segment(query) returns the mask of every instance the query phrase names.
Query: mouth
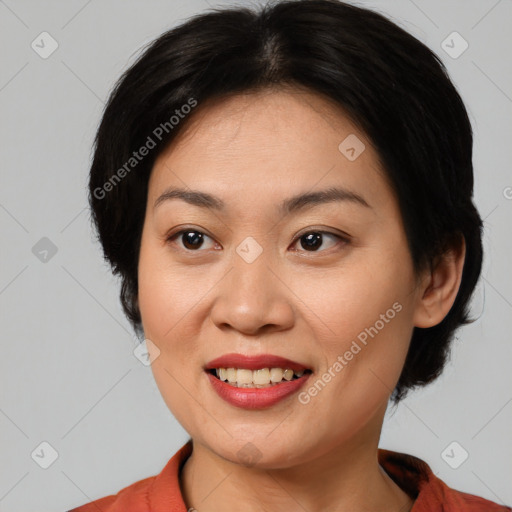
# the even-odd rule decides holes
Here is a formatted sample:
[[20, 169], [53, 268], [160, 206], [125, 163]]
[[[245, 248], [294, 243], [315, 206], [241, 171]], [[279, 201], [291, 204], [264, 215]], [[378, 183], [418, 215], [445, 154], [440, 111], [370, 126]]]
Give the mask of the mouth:
[[314, 371], [305, 365], [282, 357], [270, 355], [246, 356], [239, 354], [227, 354], [211, 361], [205, 366], [204, 370], [213, 389], [220, 397], [232, 405], [247, 409], [260, 409], [269, 407], [298, 391], [305, 383]]
[[231, 386], [241, 388], [264, 388], [276, 386], [284, 382], [289, 382], [299, 379], [305, 375], [312, 373], [309, 369], [292, 370], [291, 368], [285, 368], [276, 367], [272, 368], [262, 368], [253, 370], [242, 368], [213, 368], [206, 371], [213, 376]]

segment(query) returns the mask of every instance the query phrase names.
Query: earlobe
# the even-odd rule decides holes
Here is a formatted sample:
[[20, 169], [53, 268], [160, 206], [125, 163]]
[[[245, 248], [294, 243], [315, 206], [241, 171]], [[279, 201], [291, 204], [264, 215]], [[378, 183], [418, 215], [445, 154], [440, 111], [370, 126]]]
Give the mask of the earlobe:
[[458, 246], [453, 246], [444, 253], [439, 259], [433, 270], [429, 270], [422, 281], [421, 287], [419, 291], [418, 300], [414, 317], [414, 326], [422, 328], [426, 328], [434, 326], [438, 324], [443, 320], [450, 310], [456, 298], [461, 283], [466, 247], [464, 238], [462, 237]]

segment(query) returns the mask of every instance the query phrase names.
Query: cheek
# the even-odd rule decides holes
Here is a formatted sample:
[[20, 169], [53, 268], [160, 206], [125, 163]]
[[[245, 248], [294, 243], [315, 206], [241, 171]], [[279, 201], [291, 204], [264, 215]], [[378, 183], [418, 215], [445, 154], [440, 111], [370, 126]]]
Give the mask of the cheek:
[[146, 337], [150, 339], [154, 338], [159, 343], [166, 343], [174, 337], [174, 333], [180, 326], [181, 320], [190, 312], [200, 296], [197, 284], [174, 266], [170, 265], [170, 258], [166, 253], [166, 249], [161, 247], [157, 241], [146, 239], [143, 234], [138, 269], [138, 290], [139, 306]]
[[407, 316], [402, 314], [411, 299], [411, 281], [407, 269], [394, 263], [385, 264], [376, 258], [372, 263], [368, 257], [363, 264], [347, 266], [347, 269], [332, 273], [322, 278], [315, 276], [294, 277], [297, 283], [302, 283], [300, 289], [309, 291], [306, 293], [298, 292], [313, 315], [311, 321], [319, 327], [329, 348], [338, 348], [340, 340], [348, 341], [353, 339], [376, 323], [378, 328], [384, 323], [388, 332], [390, 324], [398, 324]]
[[164, 397], [176, 397], [172, 400], [179, 403], [179, 398], [183, 393], [183, 384], [188, 388], [204, 372], [197, 359], [201, 351], [201, 343], [204, 337], [202, 331], [208, 311], [205, 305], [210, 296], [208, 292], [214, 287], [219, 278], [206, 265], [202, 269], [191, 266], [178, 265], [172, 260], [165, 247], [161, 247], [158, 242], [152, 239], [145, 240], [143, 235], [140, 253], [138, 275], [139, 295], [139, 305], [145, 337], [153, 342], [158, 350], [158, 356], [151, 365], [155, 379]]
[[184, 272], [178, 272], [170, 266], [164, 250], [156, 245], [145, 241], [143, 236], [141, 247], [138, 272], [139, 288], [138, 292], [139, 304], [145, 337], [152, 341], [148, 345], [152, 361], [151, 368], [155, 382], [167, 407], [186, 430], [193, 430], [192, 418], [197, 417], [206, 422], [207, 418], [201, 417], [204, 413], [202, 407], [194, 408], [195, 401], [190, 398], [194, 393], [190, 391], [190, 382], [196, 378], [193, 371], [202, 372], [199, 366], [193, 370], [190, 366], [191, 357], [197, 349], [196, 342], [198, 335], [193, 329], [199, 330], [197, 324], [186, 320], [194, 313], [194, 306], [203, 294], [195, 287], [190, 285], [190, 277], [185, 278]]
[[324, 278], [319, 292], [308, 296], [307, 304], [316, 315], [315, 324], [318, 328], [316, 335], [316, 352], [323, 354], [324, 370], [335, 374], [332, 397], [332, 407], [338, 407], [337, 397], [342, 396], [351, 401], [350, 407], [366, 409], [359, 404], [377, 404], [392, 391], [400, 375], [407, 352], [413, 328], [414, 296], [411, 292], [413, 285], [413, 273], [406, 254], [402, 255], [399, 251], [388, 255], [383, 251], [368, 251], [366, 256], [361, 258], [357, 265], [347, 266], [347, 270], [339, 273], [331, 279]]

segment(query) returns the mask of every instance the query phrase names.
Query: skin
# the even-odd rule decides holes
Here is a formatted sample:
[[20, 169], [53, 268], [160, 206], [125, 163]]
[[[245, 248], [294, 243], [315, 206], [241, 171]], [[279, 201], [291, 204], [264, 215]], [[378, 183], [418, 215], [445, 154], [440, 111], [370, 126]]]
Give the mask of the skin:
[[[446, 254], [433, 272], [414, 273], [398, 203], [369, 141], [341, 109], [321, 97], [305, 91], [278, 89], [232, 97], [197, 110], [177, 139], [156, 160], [150, 179], [139, 261], [139, 304], [146, 338], [151, 340], [152, 371], [166, 405], [193, 439], [194, 450], [181, 472], [180, 484], [186, 505], [202, 512], [242, 509], [249, 512], [286, 510], [407, 512], [414, 502], [388, 476], [377, 460], [378, 442], [389, 397], [401, 373], [414, 326], [426, 327], [438, 324], [450, 309], [460, 286], [465, 245]], [[397, 302], [402, 308], [308, 404], [301, 404], [295, 394], [269, 408], [249, 411], [228, 404], [214, 392], [202, 367], [221, 354], [236, 352], [248, 355], [271, 353], [303, 363], [314, 371], [310, 383], [329, 370], [363, 330], [372, 326]], [[299, 193], [326, 189], [332, 186], [344, 187], [364, 197], [370, 208], [348, 201], [325, 203], [293, 214], [281, 215], [276, 208], [282, 200]], [[152, 206], [169, 185], [213, 193], [226, 203], [225, 211], [210, 211], [174, 198]], [[355, 134], [367, 147], [353, 162], [346, 158], [337, 147], [349, 134]], [[262, 247], [262, 253], [249, 264], [235, 250], [250, 235]], [[166, 236], [186, 228], [206, 234], [203, 244], [194, 249], [181, 234], [169, 241]], [[237, 452], [249, 443], [253, 444], [259, 459], [248, 466]], [[303, 234], [327, 230], [317, 247], [309, 250]], [[335, 238], [344, 234], [351, 236], [348, 242]]]

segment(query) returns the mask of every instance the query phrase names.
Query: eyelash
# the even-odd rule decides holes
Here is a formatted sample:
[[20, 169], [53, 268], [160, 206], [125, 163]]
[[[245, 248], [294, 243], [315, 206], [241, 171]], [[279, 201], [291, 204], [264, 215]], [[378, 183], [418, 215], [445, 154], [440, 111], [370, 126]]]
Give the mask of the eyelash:
[[[340, 244], [341, 241], [343, 246], [350, 243], [350, 236], [343, 236], [339, 234], [328, 231], [312, 229], [309, 230], [301, 233], [293, 240], [292, 245], [295, 245], [300, 239], [306, 235], [314, 233], [324, 235], [328, 235], [337, 238], [339, 241], [333, 249]], [[172, 244], [176, 238], [185, 233], [193, 232], [198, 233], [207, 237], [213, 240], [213, 238], [201, 231], [197, 229], [193, 228], [186, 228], [167, 236], [165, 239], [167, 244]], [[205, 252], [198, 249], [196, 251], [184, 248], [179, 248], [186, 252], [191, 253], [198, 252], [196, 253]], [[298, 252], [305, 252], [318, 253], [329, 251], [329, 248], [325, 251], [295, 251]]]

